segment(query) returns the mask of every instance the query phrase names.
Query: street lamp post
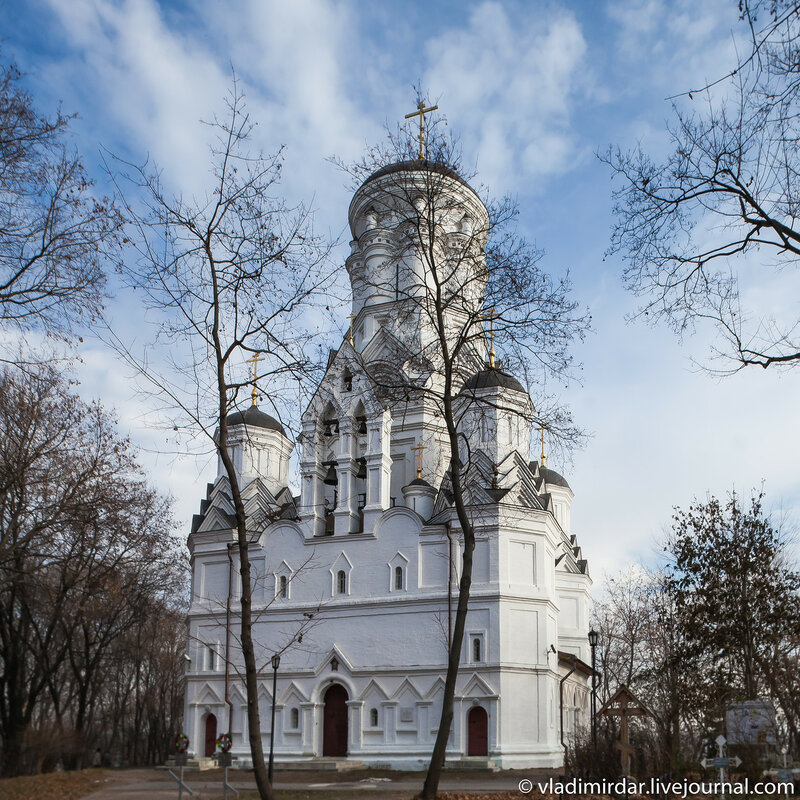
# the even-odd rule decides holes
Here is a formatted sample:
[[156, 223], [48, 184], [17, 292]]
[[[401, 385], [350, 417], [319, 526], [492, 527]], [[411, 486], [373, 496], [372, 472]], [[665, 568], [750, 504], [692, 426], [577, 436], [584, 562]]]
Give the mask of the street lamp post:
[[277, 673], [280, 663], [280, 656], [276, 654], [272, 656], [271, 661], [273, 672], [272, 704], [271, 713], [270, 745], [268, 771], [268, 780], [272, 785], [273, 776], [274, 742], [275, 720], [276, 690]]
[[599, 633], [592, 628], [589, 632], [588, 637], [591, 649], [592, 673], [591, 711], [592, 727], [592, 733], [593, 745], [596, 752], [597, 745], [596, 701], [596, 649], [599, 639]]

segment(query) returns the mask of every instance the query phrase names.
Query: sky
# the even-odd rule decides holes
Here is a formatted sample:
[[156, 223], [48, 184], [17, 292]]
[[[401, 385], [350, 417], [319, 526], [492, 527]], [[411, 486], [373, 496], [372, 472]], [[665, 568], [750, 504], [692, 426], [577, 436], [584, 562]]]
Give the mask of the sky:
[[[415, 107], [415, 85], [437, 103], [463, 144], [464, 158], [494, 195], [512, 194], [520, 205], [519, 231], [547, 253], [542, 265], [557, 276], [569, 270], [576, 299], [591, 310], [594, 331], [574, 353], [582, 365], [580, 380], [562, 391], [576, 421], [592, 435], [570, 463], [547, 462], [566, 476], [574, 492], [572, 524], [596, 582], [637, 560], [653, 563], [675, 507], [734, 489], [744, 494], [764, 485], [768, 504], [790, 529], [800, 520], [797, 454], [800, 449], [800, 426], [795, 425], [800, 371], [747, 370], [723, 379], [697, 367], [707, 362], [712, 332], [700, 329], [680, 342], [669, 330], [626, 321], [638, 304], [621, 286], [622, 258], [606, 255], [613, 222], [610, 173], [596, 156], [611, 146], [641, 146], [655, 158], [667, 152], [671, 96], [715, 79], [731, 68], [742, 33], [734, 0], [588, 0], [584, 2], [411, 2], [239, 0], [235, 3], [84, 0], [6, 0], [0, 10], [2, 57], [15, 60], [40, 109], [77, 112], [71, 135], [102, 190], [102, 151], [109, 151], [138, 163], [149, 157], [162, 168], [165, 184], [190, 197], [208, 186], [208, 129], [200, 123], [219, 111], [235, 70], [257, 127], [255, 140], [268, 153], [285, 146], [282, 188], [288, 201], [312, 204], [317, 231], [337, 238], [344, 233], [350, 193], [347, 178], [328, 161], [332, 155], [352, 162]], [[174, 496], [177, 519], [185, 531], [217, 469], [213, 458], [180, 456], [167, 434], [152, 426], [151, 406], [132, 377], [100, 341], [87, 335], [80, 349], [80, 392], [116, 410], [121, 430], [138, 446], [153, 483]], [[758, 310], [786, 306], [796, 317], [797, 279], [761, 271], [742, 289]], [[122, 294], [109, 305], [109, 315], [124, 333], [137, 330], [143, 315], [134, 298]], [[350, 309], [341, 306], [339, 337]], [[348, 252], [344, 235], [340, 262]]]

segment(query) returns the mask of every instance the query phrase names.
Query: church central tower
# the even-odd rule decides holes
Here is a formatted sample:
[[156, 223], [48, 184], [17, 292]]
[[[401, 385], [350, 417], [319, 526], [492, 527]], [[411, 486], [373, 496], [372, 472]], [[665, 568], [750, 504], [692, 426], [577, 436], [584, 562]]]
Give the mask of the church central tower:
[[[448, 392], [455, 397], [465, 380], [479, 369], [484, 359], [484, 297], [486, 286], [485, 252], [490, 216], [477, 194], [456, 172], [441, 164], [419, 160], [391, 164], [372, 173], [356, 191], [349, 208], [351, 251], [346, 263], [353, 294], [350, 334], [332, 357], [325, 380], [303, 418], [302, 510], [315, 536], [368, 531], [385, 510], [405, 504], [410, 481], [420, 479], [437, 486], [447, 467], [450, 450], [440, 408], [445, 390], [441, 353], [459, 343], [455, 381]], [[414, 506], [422, 489], [411, 489]]]
[[474, 190], [447, 166], [427, 161], [404, 161], [386, 166], [373, 173], [355, 193], [349, 208], [349, 222], [352, 235], [351, 253], [346, 262], [353, 292], [354, 344], [359, 353], [379, 330], [385, 330], [404, 343], [411, 353], [434, 355], [437, 323], [434, 304], [440, 291], [442, 296], [438, 305], [446, 309], [449, 324], [455, 326], [468, 320], [478, 329], [481, 325], [486, 281], [484, 252], [488, 238], [489, 218], [486, 208]]

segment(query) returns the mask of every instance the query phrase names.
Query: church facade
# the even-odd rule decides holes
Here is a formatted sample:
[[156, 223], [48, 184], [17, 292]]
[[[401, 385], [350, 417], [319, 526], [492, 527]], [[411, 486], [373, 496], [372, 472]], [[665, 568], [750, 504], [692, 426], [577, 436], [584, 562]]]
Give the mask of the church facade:
[[[353, 238], [347, 266], [354, 294], [350, 334], [330, 357], [327, 372], [303, 415], [300, 441], [292, 442], [279, 422], [255, 406], [229, 416], [229, 444], [247, 508], [253, 568], [254, 641], [262, 675], [259, 703], [265, 749], [269, 748], [270, 716], [275, 705], [274, 753], [278, 762], [331, 757], [408, 769], [427, 767], [438, 725], [461, 568], [462, 541], [449, 484], [450, 445], [440, 411], [441, 382], [421, 301], [409, 312], [409, 298], [423, 296], [428, 276], [413, 248], [399, 247], [403, 204], [416, 205], [433, 170], [439, 191], [447, 194], [446, 235], [463, 239], [486, 225], [486, 211], [477, 195], [457, 174], [423, 160], [393, 164], [371, 175], [354, 194], [348, 214]], [[463, 457], [469, 511], [476, 533], [470, 605], [465, 632], [447, 759], [486, 759], [503, 768], [556, 767], [563, 763], [565, 740], [589, 721], [588, 616], [590, 576], [570, 524], [571, 490], [565, 478], [531, 457], [533, 407], [526, 389], [497, 362], [467, 347], [453, 401], [468, 456]], [[229, 482], [221, 465], [188, 535], [192, 569], [185, 724], [196, 757], [209, 756], [217, 735], [229, 731], [241, 763], [249, 759], [246, 702], [237, 637], [240, 590]], [[300, 449], [300, 495], [289, 489], [289, 462], [296, 443]], [[483, 283], [463, 290], [466, 304], [483, 306]], [[398, 385], [427, 387], [425, 391], [397, 392]]]

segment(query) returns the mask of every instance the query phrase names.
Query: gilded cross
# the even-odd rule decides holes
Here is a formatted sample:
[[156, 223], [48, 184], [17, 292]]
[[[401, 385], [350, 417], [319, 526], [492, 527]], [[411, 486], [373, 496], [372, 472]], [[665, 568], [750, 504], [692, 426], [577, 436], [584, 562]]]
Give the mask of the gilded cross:
[[495, 368], [495, 356], [496, 356], [493, 345], [494, 339], [494, 333], [493, 322], [495, 315], [495, 309], [493, 307], [489, 309], [490, 333], [489, 367]]
[[258, 352], [254, 352], [252, 359], [247, 359], [247, 363], [252, 363], [253, 367], [253, 387], [251, 395], [252, 399], [252, 405], [257, 406], [257, 397], [258, 395], [256, 386], [257, 376], [257, 367], [258, 361], [263, 359]]
[[417, 111], [405, 115], [405, 119], [409, 119], [415, 116], [419, 116], [419, 121], [420, 129], [418, 137], [419, 143], [419, 160], [424, 160], [424, 114], [431, 112], [438, 109], [438, 105], [426, 108], [424, 103], [421, 99], [417, 107]]
[[355, 318], [355, 314], [351, 313], [349, 316], [350, 323], [349, 334], [349, 342], [351, 346], [354, 346], [353, 323]]
[[417, 451], [418, 466], [417, 467], [417, 479], [422, 479], [422, 451], [428, 447], [419, 442], [413, 449]]
[[545, 468], [545, 450], [544, 437], [545, 427], [543, 424], [540, 429], [541, 435], [541, 466]]

